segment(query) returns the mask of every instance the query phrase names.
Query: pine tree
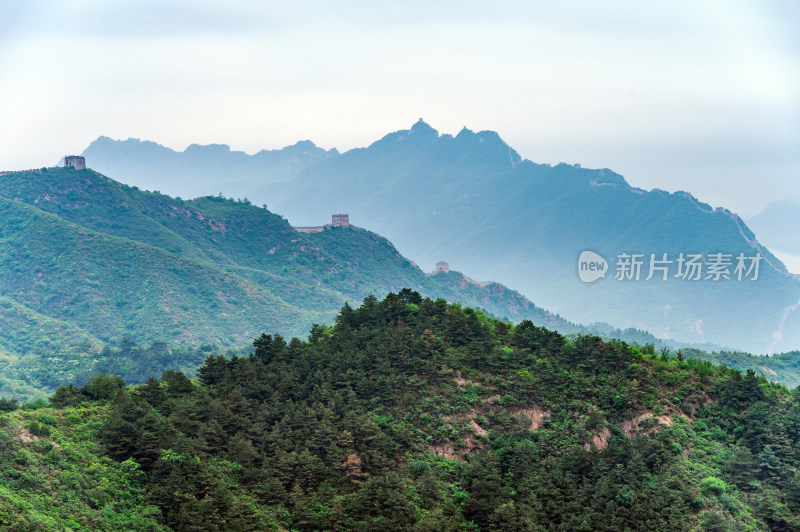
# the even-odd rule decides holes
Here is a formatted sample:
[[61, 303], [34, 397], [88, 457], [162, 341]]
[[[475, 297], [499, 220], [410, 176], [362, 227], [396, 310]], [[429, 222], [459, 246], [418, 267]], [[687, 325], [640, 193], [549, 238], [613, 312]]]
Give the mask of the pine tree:
[[745, 446], [739, 446], [734, 451], [727, 463], [726, 469], [730, 477], [741, 489], [745, 489], [755, 478], [756, 468], [754, 463], [752, 454], [749, 448]]
[[782, 471], [782, 467], [779, 459], [772, 450], [771, 446], [766, 446], [757, 456], [756, 460], [758, 471], [758, 477], [763, 480], [770, 481], [770, 482], [778, 479]]

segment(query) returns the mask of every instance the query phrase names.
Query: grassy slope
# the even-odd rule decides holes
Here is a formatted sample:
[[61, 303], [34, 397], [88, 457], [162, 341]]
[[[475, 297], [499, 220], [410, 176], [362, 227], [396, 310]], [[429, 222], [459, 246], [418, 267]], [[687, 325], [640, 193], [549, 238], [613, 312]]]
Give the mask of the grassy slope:
[[42, 375], [43, 363], [46, 359], [47, 373], [56, 373], [59, 379], [69, 380], [74, 378], [74, 371], [77, 365], [88, 366], [91, 360], [102, 348], [103, 342], [84, 330], [68, 322], [42, 315], [6, 297], [0, 297], [0, 389], [16, 397], [27, 397], [40, 394], [43, 389], [48, 389], [47, 378]]
[[[143, 476], [135, 464], [115, 462], [105, 457], [97, 443], [97, 429], [105, 412], [103, 407], [60, 410], [45, 408], [32, 411], [21, 410], [0, 416], [0, 446], [3, 458], [0, 467], [0, 527], [6, 530], [164, 530], [153, 517], [159, 513], [157, 509], [144, 507], [140, 503]], [[49, 435], [35, 436], [29, 430], [32, 422], [45, 427]]]
[[202, 341], [217, 340], [227, 344], [235, 340], [243, 341], [258, 332], [252, 328], [256, 320], [283, 329], [290, 323], [305, 322], [295, 308], [285, 303], [267, 289], [232, 273], [227, 273], [212, 265], [122, 238], [100, 234], [18, 202], [0, 198], [0, 269], [3, 273], [4, 294], [41, 313], [72, 322], [105, 340], [127, 334], [139, 337]]

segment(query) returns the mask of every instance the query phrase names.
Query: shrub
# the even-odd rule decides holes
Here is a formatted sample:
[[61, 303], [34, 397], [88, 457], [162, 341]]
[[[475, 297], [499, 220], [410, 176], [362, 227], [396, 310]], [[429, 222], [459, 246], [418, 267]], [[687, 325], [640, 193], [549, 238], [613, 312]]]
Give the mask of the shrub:
[[718, 496], [726, 492], [727, 486], [725, 482], [720, 479], [716, 477], [705, 477], [701, 482], [704, 491], [709, 492], [713, 494]]
[[58, 418], [54, 415], [50, 413], [40, 413], [37, 419], [40, 423], [45, 425], [54, 426], [58, 425]]
[[16, 399], [11, 399], [9, 400], [4, 398], [0, 398], [0, 412], [7, 412], [11, 411], [16, 410], [19, 406]]
[[421, 460], [411, 462], [410, 467], [412, 474], [416, 477], [420, 476], [430, 469], [430, 465], [427, 461]]
[[39, 437], [49, 437], [51, 433], [50, 428], [46, 425], [41, 424], [36, 421], [32, 421], [28, 428], [32, 435]]

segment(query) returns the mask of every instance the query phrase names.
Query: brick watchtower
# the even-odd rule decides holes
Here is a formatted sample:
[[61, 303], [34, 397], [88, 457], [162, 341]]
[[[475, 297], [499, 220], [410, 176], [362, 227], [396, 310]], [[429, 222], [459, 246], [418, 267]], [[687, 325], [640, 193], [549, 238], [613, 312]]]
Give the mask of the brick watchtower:
[[77, 170], [86, 169], [85, 158], [80, 156], [69, 155], [71, 156], [65, 156], [64, 161], [64, 167], [71, 166]]
[[332, 214], [332, 221], [331, 225], [335, 227], [349, 227], [350, 223], [349, 222], [349, 214]]

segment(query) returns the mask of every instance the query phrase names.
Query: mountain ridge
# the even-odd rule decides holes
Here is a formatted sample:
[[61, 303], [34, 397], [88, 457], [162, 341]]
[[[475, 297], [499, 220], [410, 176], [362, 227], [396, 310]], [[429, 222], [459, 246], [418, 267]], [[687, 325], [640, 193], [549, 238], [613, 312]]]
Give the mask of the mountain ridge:
[[[226, 193], [241, 197], [267, 182], [289, 180], [300, 170], [321, 159], [338, 156], [337, 149], [323, 150], [309, 140], [300, 141], [280, 149], [270, 150], [263, 149], [252, 155], [232, 149], [227, 144], [191, 144], [182, 151], [177, 151], [152, 141], [135, 139], [115, 140], [105, 136], [99, 136], [81, 154], [90, 160], [92, 167], [107, 175], [113, 175], [122, 182], [153, 190], [159, 190], [173, 196], [196, 197], [220, 193], [217, 185], [232, 168], [238, 177], [234, 182], [226, 182]], [[166, 178], [161, 169], [165, 169], [169, 173]]]
[[[402, 252], [421, 263], [430, 263], [440, 256], [455, 264], [469, 264], [472, 273], [510, 285], [576, 322], [609, 321], [618, 326], [632, 326], [684, 341], [730, 342], [737, 348], [765, 353], [769, 351], [783, 311], [800, 298], [800, 284], [787, 275], [784, 265], [761, 245], [739, 217], [724, 209], [713, 209], [686, 192], [644, 191], [630, 186], [621, 175], [607, 169], [586, 169], [563, 163], [553, 166], [524, 160], [514, 167], [494, 150], [450, 153], [452, 137], [428, 135], [421, 149], [403, 142], [408, 129], [385, 137], [380, 150], [370, 148], [344, 153], [336, 162], [316, 164], [297, 175], [291, 187], [284, 185], [278, 192], [292, 191], [273, 204], [278, 212], [298, 220], [329, 202], [347, 202], [347, 208], [391, 239]], [[729, 253], [761, 253], [767, 260], [761, 270], [768, 296], [744, 285], [725, 287], [668, 283], [663, 286], [634, 285], [604, 281], [592, 286], [581, 285], [574, 272], [579, 251], [596, 248], [609, 259], [621, 253]], [[707, 299], [717, 300], [721, 309], [738, 309], [758, 303], [756, 320], [740, 311], [724, 321], [707, 307]], [[800, 343], [800, 318], [791, 315], [791, 328], [781, 332], [785, 349]], [[652, 318], [663, 305], [673, 309], [666, 323]], [[619, 301], [614, 307], [597, 307], [591, 303], [597, 299]], [[641, 303], [647, 298], [655, 303], [648, 308]], [[530, 264], [529, 273], [523, 274], [523, 264]], [[464, 134], [474, 140], [477, 134]]]
[[[608, 322], [618, 327], [649, 330], [659, 337], [690, 343], [711, 343], [762, 354], [796, 349], [800, 342], [800, 313], [783, 314], [800, 299], [800, 281], [790, 276], [782, 262], [767, 249], [737, 215], [723, 208], [714, 208], [685, 191], [644, 190], [630, 186], [623, 176], [606, 168], [592, 169], [564, 163], [542, 164], [521, 158], [496, 132], [461, 129], [456, 135], [442, 134], [420, 119], [409, 128], [389, 133], [363, 148], [356, 148], [307, 166], [288, 181], [264, 184], [247, 197], [258, 203], [264, 202], [297, 225], [318, 225], [320, 212], [348, 212], [362, 224], [388, 237], [402, 254], [427, 267], [442, 258], [476, 278], [491, 279], [515, 288], [544, 307], [577, 323]], [[761, 279], [754, 285], [679, 282], [672, 278], [660, 285], [654, 282], [618, 282], [610, 276], [591, 285], [580, 283], [575, 272], [578, 255], [589, 248], [611, 261], [622, 253], [669, 254], [673, 270], [679, 253], [702, 253], [705, 263], [713, 253], [764, 257]]]
[[774, 248], [778, 255], [785, 256], [787, 261], [792, 261], [793, 272], [800, 273], [800, 237], [794, 228], [800, 227], [800, 196], [783, 198], [770, 203], [758, 214], [747, 221], [748, 225], [754, 228], [770, 246]]
[[64, 356], [33, 380], [26, 367], [40, 368], [53, 346], [44, 340], [25, 349], [13, 339], [28, 341], [24, 330], [13, 329], [10, 317], [5, 318], [9, 355], [4, 366], [5, 392], [21, 383], [45, 388], [60, 384], [70, 373], [68, 359], [87, 365], [103, 344], [117, 344], [129, 335], [142, 342], [162, 340], [235, 347], [265, 328], [289, 335], [301, 334], [314, 323], [328, 323], [342, 303], [409, 287], [432, 296], [459, 302], [514, 321], [527, 318], [571, 333], [579, 327], [541, 309], [516, 292], [496, 283], [473, 283], [457, 272], [429, 276], [401, 255], [387, 239], [367, 230], [333, 227], [312, 235], [297, 232], [286, 220], [261, 207], [216, 196], [182, 200], [124, 185], [89, 169], [56, 168], [33, 173], [7, 173], [0, 183], [0, 300], [5, 297], [31, 323], [42, 321], [74, 328], [62, 348]]

